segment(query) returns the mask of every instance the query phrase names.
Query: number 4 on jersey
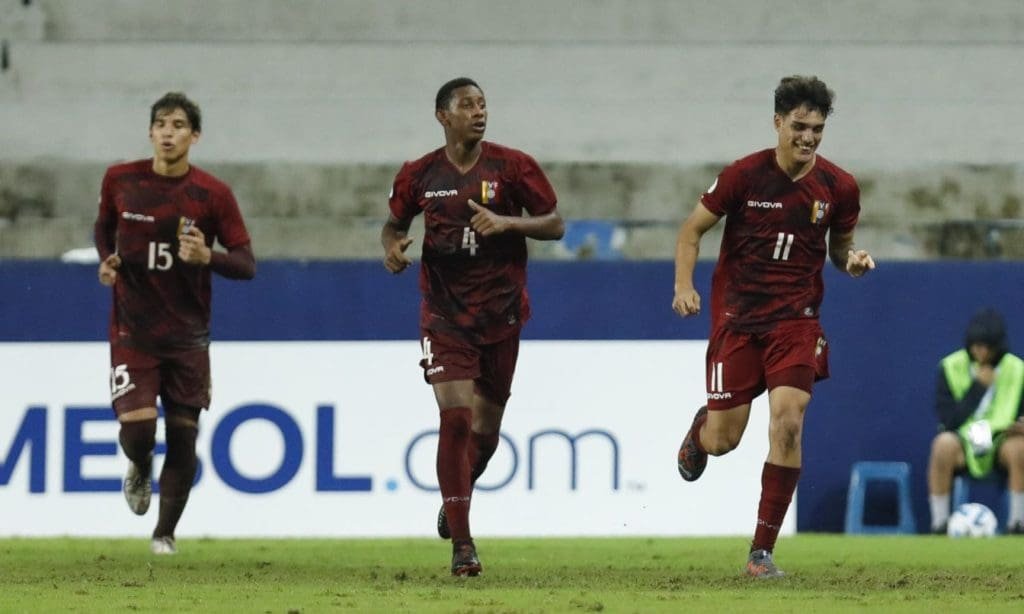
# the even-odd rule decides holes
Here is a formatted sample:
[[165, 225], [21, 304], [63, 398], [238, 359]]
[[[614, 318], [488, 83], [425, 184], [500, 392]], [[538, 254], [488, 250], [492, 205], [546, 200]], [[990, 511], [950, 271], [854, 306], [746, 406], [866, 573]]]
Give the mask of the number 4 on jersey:
[[469, 227], [464, 227], [461, 247], [464, 249], [468, 249], [471, 256], [475, 256], [478, 246], [475, 236], [475, 232]]

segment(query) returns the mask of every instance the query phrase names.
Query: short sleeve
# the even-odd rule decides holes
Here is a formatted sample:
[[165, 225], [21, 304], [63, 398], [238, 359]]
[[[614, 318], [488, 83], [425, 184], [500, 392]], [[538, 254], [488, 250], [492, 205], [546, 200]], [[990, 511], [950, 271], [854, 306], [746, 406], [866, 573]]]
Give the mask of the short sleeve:
[[741, 197], [744, 191], [742, 174], [739, 170], [737, 162], [725, 167], [706, 192], [702, 194], [700, 201], [711, 213], [721, 216], [733, 213], [743, 205]]
[[546, 215], [556, 209], [557, 199], [554, 190], [539, 164], [530, 155], [522, 154], [518, 161], [517, 185], [516, 189], [518, 203], [532, 216]]
[[413, 182], [413, 175], [411, 164], [407, 162], [401, 167], [394, 180], [389, 198], [389, 208], [393, 217], [399, 220], [410, 220], [421, 212], [414, 197]]
[[845, 234], [851, 232], [857, 224], [860, 210], [859, 194], [859, 187], [852, 176], [846, 176], [837, 191], [838, 205], [836, 213], [831, 222], [830, 231], [839, 234]]

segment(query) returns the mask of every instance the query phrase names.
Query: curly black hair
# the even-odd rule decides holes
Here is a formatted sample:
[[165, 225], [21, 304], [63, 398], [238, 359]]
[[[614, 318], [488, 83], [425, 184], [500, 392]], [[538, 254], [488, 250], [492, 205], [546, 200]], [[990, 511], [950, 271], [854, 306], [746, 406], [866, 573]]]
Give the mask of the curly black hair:
[[774, 93], [775, 113], [785, 115], [804, 104], [811, 110], [816, 110], [826, 117], [833, 111], [834, 92], [815, 76], [803, 76], [795, 75], [782, 78]]

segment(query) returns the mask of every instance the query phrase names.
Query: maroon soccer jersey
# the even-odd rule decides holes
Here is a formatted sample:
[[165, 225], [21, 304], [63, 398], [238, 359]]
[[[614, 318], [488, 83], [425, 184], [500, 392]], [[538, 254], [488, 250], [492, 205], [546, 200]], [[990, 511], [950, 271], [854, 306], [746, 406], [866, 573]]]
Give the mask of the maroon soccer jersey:
[[556, 208], [556, 196], [551, 185], [535, 160], [523, 152], [484, 141], [476, 166], [462, 175], [440, 148], [415, 161], [405, 163], [396, 177], [389, 203], [392, 216], [406, 222], [421, 213], [425, 213], [425, 232], [420, 280], [423, 297], [420, 322], [422, 329], [460, 335], [474, 343], [492, 343], [515, 333], [529, 316], [529, 303], [525, 288], [527, 253], [525, 237], [517, 233], [506, 233], [485, 237], [475, 232], [469, 223], [474, 212], [467, 203], [469, 199], [502, 215], [521, 216], [524, 210], [533, 216], [549, 214]]
[[184, 263], [178, 259], [179, 235], [183, 225], [194, 224], [203, 232], [210, 247], [215, 240], [228, 249], [248, 244], [250, 239], [231, 189], [211, 175], [194, 166], [182, 177], [164, 177], [152, 171], [152, 160], [146, 159], [110, 167], [104, 176], [95, 231], [95, 244], [102, 259], [115, 252], [122, 258], [116, 281], [109, 334], [111, 343], [123, 343], [142, 349], [182, 349], [207, 346], [209, 342], [211, 284], [209, 267]]
[[859, 188], [851, 175], [818, 154], [811, 172], [794, 182], [777, 164], [774, 149], [766, 149], [741, 159], [726, 167], [701, 199], [708, 211], [727, 218], [719, 258], [712, 279], [712, 324], [740, 330], [757, 330], [774, 321], [802, 318], [817, 318], [823, 295], [822, 271], [827, 251], [826, 236], [827, 232], [844, 233], [852, 231], [859, 216]]

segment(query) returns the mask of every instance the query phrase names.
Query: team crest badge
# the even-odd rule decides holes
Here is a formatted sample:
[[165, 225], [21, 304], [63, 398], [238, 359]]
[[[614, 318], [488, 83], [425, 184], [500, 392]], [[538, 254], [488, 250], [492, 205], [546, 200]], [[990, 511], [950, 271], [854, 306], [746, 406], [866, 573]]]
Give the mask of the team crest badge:
[[812, 224], [817, 224], [824, 220], [827, 215], [831, 205], [827, 202], [816, 200], [813, 202], [810, 220]]
[[195, 220], [189, 217], [181, 216], [179, 219], [177, 236], [180, 236], [189, 234], [191, 230], [195, 225]]
[[485, 180], [481, 182], [481, 200], [484, 205], [494, 200], [496, 197], [498, 186], [498, 182], [496, 181], [490, 182]]

